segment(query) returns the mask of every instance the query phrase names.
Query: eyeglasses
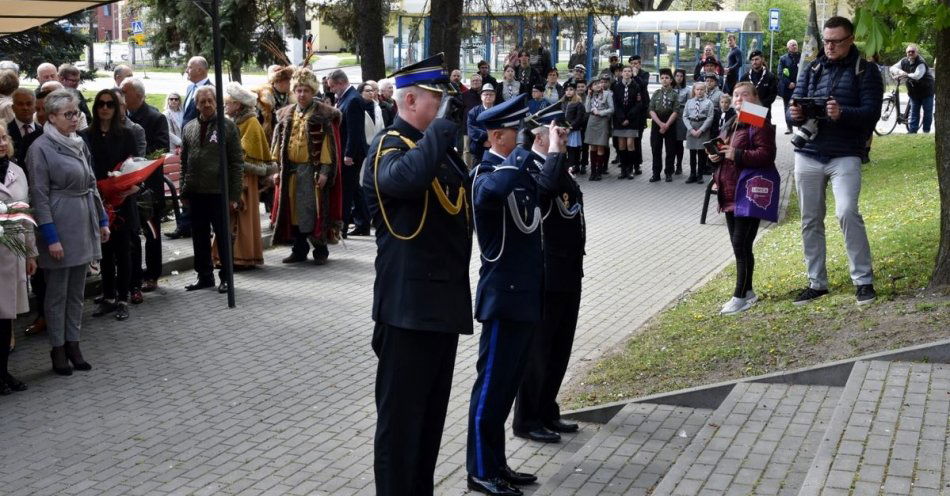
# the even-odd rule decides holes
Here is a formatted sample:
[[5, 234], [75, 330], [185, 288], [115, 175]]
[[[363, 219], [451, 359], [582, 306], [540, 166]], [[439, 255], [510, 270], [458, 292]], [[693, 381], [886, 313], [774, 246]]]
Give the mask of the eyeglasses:
[[67, 111], [60, 114], [66, 119], [69, 120], [78, 119], [80, 112], [78, 111]]
[[908, 50], [906, 53], [910, 55], [910, 54], [914, 54], [917, 52], [914, 50]]
[[852, 36], [848, 36], [848, 37], [841, 39], [836, 40], [832, 39], [824, 39], [822, 43], [826, 46], [838, 46], [852, 38]]
[[102, 107], [111, 109], [115, 108], [116, 104], [116, 102], [112, 100], [107, 100], [109, 101], [98, 101], [95, 106], [98, 108]]
[[171, 97], [167, 99], [170, 101], [180, 101], [180, 98], [176, 97]]

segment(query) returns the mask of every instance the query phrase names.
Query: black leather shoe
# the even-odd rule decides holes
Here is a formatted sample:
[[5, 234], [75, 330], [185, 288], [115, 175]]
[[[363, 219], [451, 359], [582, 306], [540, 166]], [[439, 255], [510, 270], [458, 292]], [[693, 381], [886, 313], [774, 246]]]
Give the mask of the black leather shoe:
[[500, 473], [501, 478], [513, 485], [527, 485], [535, 483], [538, 479], [534, 474], [516, 472], [507, 465], [501, 468]]
[[68, 376], [72, 375], [73, 370], [68, 361], [67, 358], [64, 345], [51, 348], [50, 354], [52, 362], [52, 367], [55, 373], [59, 375]]
[[370, 229], [367, 225], [367, 227], [355, 227], [347, 234], [350, 236], [370, 236]]
[[112, 312], [116, 310], [116, 303], [113, 301], [105, 299], [98, 303], [96, 309], [92, 314], [93, 317], [98, 317], [103, 316]]
[[184, 287], [186, 291], [193, 291], [207, 288], [211, 288], [215, 287], [215, 283], [213, 278], [207, 279], [200, 278], [195, 282]]
[[170, 239], [174, 239], [187, 238], [191, 237], [191, 233], [187, 231], [182, 231], [178, 229], [171, 232], [164, 233], [166, 237]]
[[660, 176], [656, 175], [654, 175], [650, 178], [649, 182], [654, 183], [654, 182], [658, 182], [661, 180]]
[[8, 373], [0, 375], [0, 382], [6, 385], [11, 391], [18, 392], [26, 391], [28, 388], [24, 383], [18, 380]]
[[577, 432], [579, 428], [578, 424], [574, 423], [568, 423], [558, 419], [553, 421], [545, 423], [545, 427], [550, 430], [557, 433], [570, 433]]
[[560, 441], [560, 435], [543, 427], [527, 432], [517, 431], [513, 432], [517, 438], [518, 437], [535, 441], [547, 443], [556, 443]]
[[673, 181], [672, 175], [666, 175], [665, 180], [665, 182], [672, 182], [672, 179]]
[[222, 280], [220, 284], [218, 285], [217, 290], [219, 293], [223, 294], [228, 292], [229, 288], [228, 282], [226, 280]]
[[634, 173], [634, 175], [642, 175], [642, 170], [639, 166], [635, 166]]
[[297, 254], [293, 253], [283, 259], [282, 258], [282, 263], [286, 264], [290, 264], [303, 262], [307, 260], [306, 254], [302, 255]]
[[522, 496], [524, 492], [516, 488], [500, 477], [491, 479], [480, 479], [468, 474], [467, 479], [467, 486], [469, 490], [491, 495], [512, 496]]

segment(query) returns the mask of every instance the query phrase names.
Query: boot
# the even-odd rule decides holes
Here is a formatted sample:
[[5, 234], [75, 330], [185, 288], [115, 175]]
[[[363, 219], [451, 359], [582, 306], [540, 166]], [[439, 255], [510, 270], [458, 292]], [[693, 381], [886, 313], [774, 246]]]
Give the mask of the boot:
[[84, 360], [80, 350], [78, 341], [67, 341], [65, 344], [65, 353], [68, 359], [76, 370], [84, 371], [88, 371], [92, 369], [92, 366]]
[[603, 155], [597, 155], [596, 153], [592, 153], [590, 156], [591, 172], [589, 180], [592, 181], [597, 181], [601, 180], [601, 161], [606, 157]]
[[697, 182], [696, 181], [696, 166], [691, 164], [690, 169], [690, 173], [688, 179], [684, 182], [688, 184], [689, 184]]
[[72, 369], [68, 363], [64, 346], [60, 346], [51, 348], [50, 354], [52, 362], [52, 366], [55, 373], [60, 375], [67, 376], [72, 375]]
[[617, 179], [624, 179], [628, 177], [630, 173], [629, 172], [628, 153], [625, 149], [618, 151], [618, 156], [620, 160], [620, 174]]
[[631, 150], [626, 151], [627, 157], [627, 180], [633, 180], [635, 175], [643, 174], [640, 170], [640, 166], [634, 163], [635, 157], [635, 152]]

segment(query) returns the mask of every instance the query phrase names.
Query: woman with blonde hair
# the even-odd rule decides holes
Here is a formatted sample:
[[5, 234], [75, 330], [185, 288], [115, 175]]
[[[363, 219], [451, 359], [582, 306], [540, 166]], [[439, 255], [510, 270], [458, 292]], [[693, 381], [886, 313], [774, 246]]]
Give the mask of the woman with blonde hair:
[[181, 95], [175, 92], [171, 92], [166, 96], [165, 105], [163, 112], [166, 118], [168, 125], [171, 151], [176, 147], [181, 146], [182, 124], [183, 112]]

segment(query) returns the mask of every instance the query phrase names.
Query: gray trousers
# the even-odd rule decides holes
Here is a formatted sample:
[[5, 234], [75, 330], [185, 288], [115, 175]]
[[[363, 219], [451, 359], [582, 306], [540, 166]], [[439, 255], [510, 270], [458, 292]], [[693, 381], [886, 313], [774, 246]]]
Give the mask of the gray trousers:
[[829, 163], [823, 163], [807, 155], [795, 152], [795, 181], [800, 204], [803, 247], [810, 287], [814, 289], [828, 289], [826, 262], [826, 244], [824, 219], [826, 214], [826, 186], [830, 182], [835, 201], [835, 213], [842, 231], [850, 267], [850, 276], [855, 285], [873, 284], [873, 274], [870, 248], [863, 218], [859, 212], [858, 203], [861, 186], [861, 158], [854, 156], [833, 158]]
[[79, 341], [83, 307], [83, 300], [88, 263], [71, 267], [51, 269], [44, 269], [46, 282], [46, 292], [44, 304], [47, 323], [47, 332], [51, 346], [55, 347], [63, 346], [66, 341]]

